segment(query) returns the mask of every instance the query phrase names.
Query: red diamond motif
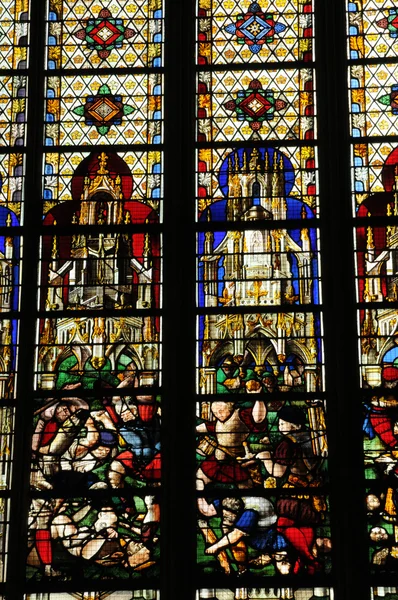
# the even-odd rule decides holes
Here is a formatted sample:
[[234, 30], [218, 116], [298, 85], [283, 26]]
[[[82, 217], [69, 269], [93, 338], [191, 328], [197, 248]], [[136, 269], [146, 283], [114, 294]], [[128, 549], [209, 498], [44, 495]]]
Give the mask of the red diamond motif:
[[271, 103], [266, 99], [257, 93], [252, 93], [244, 100], [240, 103], [239, 107], [247, 114], [253, 117], [260, 117], [272, 107]]
[[391, 24], [397, 29], [398, 29], [398, 16], [394, 18]]
[[106, 46], [111, 44], [120, 36], [120, 32], [113, 24], [106, 20], [104, 20], [96, 27], [90, 32], [90, 36], [94, 39], [97, 44], [104, 45]]

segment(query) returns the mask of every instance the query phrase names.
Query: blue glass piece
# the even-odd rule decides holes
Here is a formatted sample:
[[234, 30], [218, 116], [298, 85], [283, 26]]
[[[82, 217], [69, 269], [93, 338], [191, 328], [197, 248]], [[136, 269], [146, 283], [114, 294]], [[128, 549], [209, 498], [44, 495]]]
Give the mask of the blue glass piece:
[[55, 61], [51, 60], [49, 60], [48, 63], [48, 69], [51, 70], [55, 70], [56, 68], [56, 66]]
[[156, 144], [161, 144], [161, 136], [159, 135], [157, 135], [153, 137], [153, 143]]
[[162, 10], [156, 10], [154, 13], [154, 18], [157, 19], [161, 19], [162, 17]]
[[356, 181], [355, 184], [355, 191], [358, 192], [362, 192], [364, 191], [364, 187], [362, 182], [358, 181]]
[[162, 117], [161, 112], [162, 111], [155, 111], [153, 117], [154, 120], [161, 120]]
[[46, 163], [45, 166], [44, 171], [45, 175], [52, 175], [53, 173], [53, 166], [50, 164]]
[[49, 13], [49, 21], [57, 21], [57, 16], [55, 12], [51, 11]]
[[250, 45], [249, 48], [253, 54], [257, 54], [261, 49], [261, 45]]
[[274, 28], [276, 33], [282, 33], [288, 27], [280, 23], [276, 23]]
[[44, 189], [44, 191], [43, 196], [45, 200], [53, 199], [52, 198], [52, 191], [48, 189]]
[[53, 89], [49, 88], [48, 87], [47, 94], [47, 98], [55, 98], [55, 93]]
[[155, 43], [159, 43], [162, 42], [162, 34], [160, 33], [158, 33], [154, 35], [153, 40]]
[[153, 67], [159, 67], [163, 66], [161, 64], [161, 58], [158, 57], [153, 60]]
[[49, 36], [48, 41], [48, 45], [51, 46], [55, 46], [57, 44], [56, 39], [54, 36]]
[[45, 138], [45, 145], [48, 146], [53, 146], [53, 140], [50, 138]]
[[230, 24], [226, 26], [225, 29], [228, 33], [233, 34], [236, 32], [236, 25], [234, 24]]
[[46, 114], [45, 121], [48, 122], [54, 122], [54, 115], [52, 114]]
[[357, 103], [353, 103], [352, 106], [352, 113], [360, 113], [361, 111], [360, 112], [360, 107]]
[[161, 84], [160, 86], [159, 84], [155, 86], [153, 90], [153, 95], [159, 95], [159, 97], [162, 93], [162, 91]]
[[160, 174], [161, 172], [161, 164], [159, 163], [155, 163], [153, 166], [152, 172], [155, 174]]
[[353, 137], [361, 137], [360, 131], [356, 128], [353, 128], [352, 133]]

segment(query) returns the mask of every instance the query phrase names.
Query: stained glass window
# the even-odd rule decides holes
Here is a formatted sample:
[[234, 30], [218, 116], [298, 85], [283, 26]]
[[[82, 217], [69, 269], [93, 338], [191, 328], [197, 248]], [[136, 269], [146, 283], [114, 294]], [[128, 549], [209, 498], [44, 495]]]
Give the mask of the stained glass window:
[[[197, 16], [197, 395], [197, 484], [198, 526], [197, 559], [200, 576], [211, 575], [226, 583], [235, 575], [259, 576], [265, 584], [270, 577], [327, 575], [331, 568], [331, 533], [327, 490], [327, 445], [320, 248], [316, 105], [313, 47], [313, 2], [247, 2], [199, 0]], [[198, 592], [198, 598], [318, 598], [314, 590], [276, 590], [269, 596], [261, 590], [205, 590]], [[329, 590], [324, 589], [319, 597], [329, 598]]]
[[[396, 444], [398, 437], [398, 285], [395, 250], [398, 233], [397, 69], [398, 9], [393, 1], [229, 0], [0, 0], [0, 543], [0, 598], [7, 600], [175, 600], [352, 600], [397, 600], [398, 540]], [[354, 285], [357, 332], [349, 334], [351, 271], [348, 256], [355, 256]], [[344, 159], [345, 122], [349, 129], [351, 161]], [[352, 222], [343, 213], [352, 193]]]
[[[355, 219], [355, 237], [360, 369], [360, 381], [363, 392], [363, 430], [370, 571], [377, 575], [398, 572], [395, 558], [397, 541], [395, 483], [396, 408], [398, 404], [395, 389], [398, 382], [398, 376], [395, 326], [398, 322], [397, 299], [396, 237], [398, 208], [398, 151], [396, 145], [396, 64], [390, 60], [396, 58], [396, 22], [397, 10], [393, 5], [367, 0], [363, 2], [350, 2], [348, 6], [350, 77], [350, 110], [351, 114], [353, 207]], [[379, 587], [372, 590], [372, 598], [396, 597], [396, 589]], [[384, 580], [376, 579], [375, 584], [382, 584]]]
[[24, 221], [26, 150], [26, 123], [28, 108], [27, 101], [29, 54], [30, 1], [26, 0], [9, 0], [2, 3], [0, 14], [1, 55], [0, 60], [0, 267], [0, 394], [0, 582], [6, 579], [9, 537], [10, 501], [12, 490], [12, 459], [14, 454], [15, 414], [16, 406], [21, 402], [19, 363], [21, 308], [20, 301]]
[[[163, 25], [161, 0], [123, 1], [102, 7], [96, 2], [49, 0], [46, 4], [46, 47], [44, 71], [44, 111], [41, 165], [41, 201], [34, 209], [42, 221], [37, 235], [40, 253], [33, 382], [34, 394], [31, 429], [30, 492], [26, 561], [26, 581], [44, 585], [69, 581], [77, 588], [103, 579], [118, 589], [120, 581], [131, 580], [135, 598], [158, 599], [160, 542], [162, 294], [163, 134]], [[6, 340], [16, 336], [16, 323], [5, 321]], [[123, 592], [114, 592], [99, 597], [126, 598]], [[5, 254], [12, 247], [7, 237]], [[85, 597], [90, 592], [82, 592], [72, 597]]]

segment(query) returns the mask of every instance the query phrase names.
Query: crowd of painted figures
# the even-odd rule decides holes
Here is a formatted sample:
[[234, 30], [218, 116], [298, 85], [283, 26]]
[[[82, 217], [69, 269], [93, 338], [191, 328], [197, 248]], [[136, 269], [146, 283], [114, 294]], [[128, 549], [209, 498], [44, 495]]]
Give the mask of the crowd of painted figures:
[[[221, 571], [225, 573], [254, 571], [262, 575], [276, 573], [284, 575], [303, 573], [312, 574], [329, 569], [331, 545], [327, 499], [323, 492], [326, 476], [327, 443], [325, 433], [323, 405], [318, 401], [313, 402], [277, 400], [264, 401], [262, 395], [253, 402], [251, 394], [261, 393], [262, 389], [258, 381], [250, 380], [247, 389], [249, 396], [241, 396], [242, 400], [235, 400], [231, 397], [202, 404], [197, 426], [198, 439], [197, 456], [197, 489], [204, 494], [198, 501], [199, 525], [198, 544], [199, 562], [205, 572]], [[237, 490], [244, 494], [252, 490], [253, 496], [241, 496]], [[276, 497], [271, 494], [277, 489], [283, 492]]]

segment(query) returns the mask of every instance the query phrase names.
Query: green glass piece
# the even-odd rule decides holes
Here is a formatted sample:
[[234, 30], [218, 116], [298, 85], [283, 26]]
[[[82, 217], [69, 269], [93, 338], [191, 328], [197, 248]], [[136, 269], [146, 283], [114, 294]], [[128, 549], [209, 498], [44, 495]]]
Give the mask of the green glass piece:
[[111, 94], [111, 91], [108, 85], [107, 84], [103, 84], [99, 89], [98, 94], [101, 95], [106, 95]]
[[387, 106], [390, 106], [391, 102], [391, 98], [390, 94], [386, 95], [385, 95], [379, 98], [378, 99], [379, 102]]
[[81, 106], [74, 108], [72, 112], [76, 114], [76, 115], [83, 116], [84, 114], [85, 108], [82, 104]]
[[123, 108], [123, 112], [124, 116], [128, 115], [134, 112], [135, 110], [135, 108], [131, 106], [127, 105], [126, 104]]
[[110, 128], [111, 127], [105, 126], [99, 126], [97, 129], [98, 133], [100, 133], [102, 135], [106, 135], [108, 132]]

